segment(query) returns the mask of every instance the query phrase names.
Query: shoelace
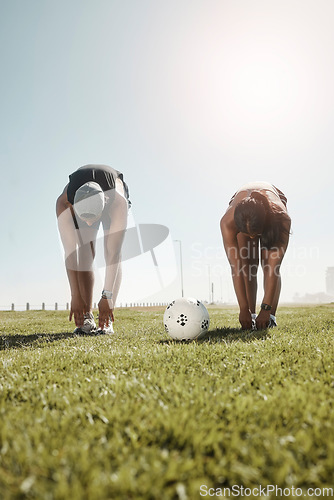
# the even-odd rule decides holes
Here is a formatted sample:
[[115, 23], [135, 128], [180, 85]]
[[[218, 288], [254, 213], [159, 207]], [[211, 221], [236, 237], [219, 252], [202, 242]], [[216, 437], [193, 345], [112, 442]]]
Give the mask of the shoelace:
[[90, 313], [85, 313], [84, 315], [84, 319], [93, 319], [93, 315]]

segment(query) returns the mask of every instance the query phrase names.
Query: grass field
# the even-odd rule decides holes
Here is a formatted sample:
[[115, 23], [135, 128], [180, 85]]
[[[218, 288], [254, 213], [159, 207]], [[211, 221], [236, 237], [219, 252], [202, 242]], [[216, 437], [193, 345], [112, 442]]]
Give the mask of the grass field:
[[[219, 496], [230, 487], [237, 494], [244, 488], [252, 489], [269, 485], [286, 489], [283, 495], [275, 490], [269, 498], [297, 498], [293, 493], [313, 488], [317, 497], [323, 488], [334, 488], [334, 306], [282, 307], [278, 313], [279, 328], [258, 332], [240, 332], [237, 309], [210, 308], [210, 331], [202, 341], [187, 343], [170, 342], [162, 324], [163, 308], [137, 309], [121, 309], [116, 312], [115, 336], [74, 336], [65, 311], [0, 312], [0, 499], [63, 499], [76, 500], [133, 499], [172, 499], [189, 500]], [[243, 491], [250, 498], [265, 498], [248, 491]]]

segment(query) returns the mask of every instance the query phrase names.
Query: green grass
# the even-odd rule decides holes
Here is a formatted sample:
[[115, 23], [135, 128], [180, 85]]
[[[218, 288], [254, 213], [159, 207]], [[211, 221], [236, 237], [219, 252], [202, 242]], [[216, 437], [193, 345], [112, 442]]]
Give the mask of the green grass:
[[211, 322], [209, 334], [199, 342], [179, 343], [169, 340], [162, 323], [163, 308], [139, 309], [123, 309], [116, 311], [115, 336], [76, 336], [69, 332], [75, 327], [67, 321], [68, 313], [59, 311], [0, 312], [0, 499], [59, 499], [82, 500], [127, 499], [171, 499], [190, 500], [200, 498], [201, 485], [218, 489], [238, 485], [249, 488], [270, 485], [286, 488], [333, 487], [334, 453], [334, 320], [334, 305], [309, 307], [282, 307], [278, 313], [279, 327], [270, 331], [240, 332], [236, 309], [209, 308]]

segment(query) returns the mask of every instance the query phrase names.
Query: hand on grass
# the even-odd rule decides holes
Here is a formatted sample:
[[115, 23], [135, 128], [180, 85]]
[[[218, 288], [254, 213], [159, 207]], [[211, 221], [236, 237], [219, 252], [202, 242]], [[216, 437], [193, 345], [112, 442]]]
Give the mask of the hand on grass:
[[81, 327], [83, 325], [84, 319], [84, 313], [86, 312], [86, 308], [85, 304], [81, 298], [82, 297], [72, 297], [71, 302], [71, 308], [70, 310], [69, 321], [73, 320], [72, 319], [72, 315], [74, 318], [74, 320], [77, 327]]
[[98, 305], [99, 311], [99, 328], [103, 330], [104, 326], [109, 326], [109, 320], [114, 321], [113, 308], [113, 303], [112, 299], [105, 299], [101, 298]]
[[252, 328], [252, 318], [249, 309], [242, 309], [240, 310], [239, 319], [240, 323], [243, 330], [250, 329]]
[[258, 315], [256, 319], [256, 325], [257, 329], [264, 329], [268, 327], [269, 326], [270, 316], [271, 311], [267, 311], [262, 309]]

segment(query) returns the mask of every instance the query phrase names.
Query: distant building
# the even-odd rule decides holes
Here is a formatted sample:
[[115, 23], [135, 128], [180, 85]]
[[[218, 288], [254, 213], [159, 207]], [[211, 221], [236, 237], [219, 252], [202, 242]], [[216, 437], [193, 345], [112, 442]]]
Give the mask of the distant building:
[[328, 267], [326, 273], [326, 290], [327, 294], [332, 295], [334, 295], [334, 267]]

